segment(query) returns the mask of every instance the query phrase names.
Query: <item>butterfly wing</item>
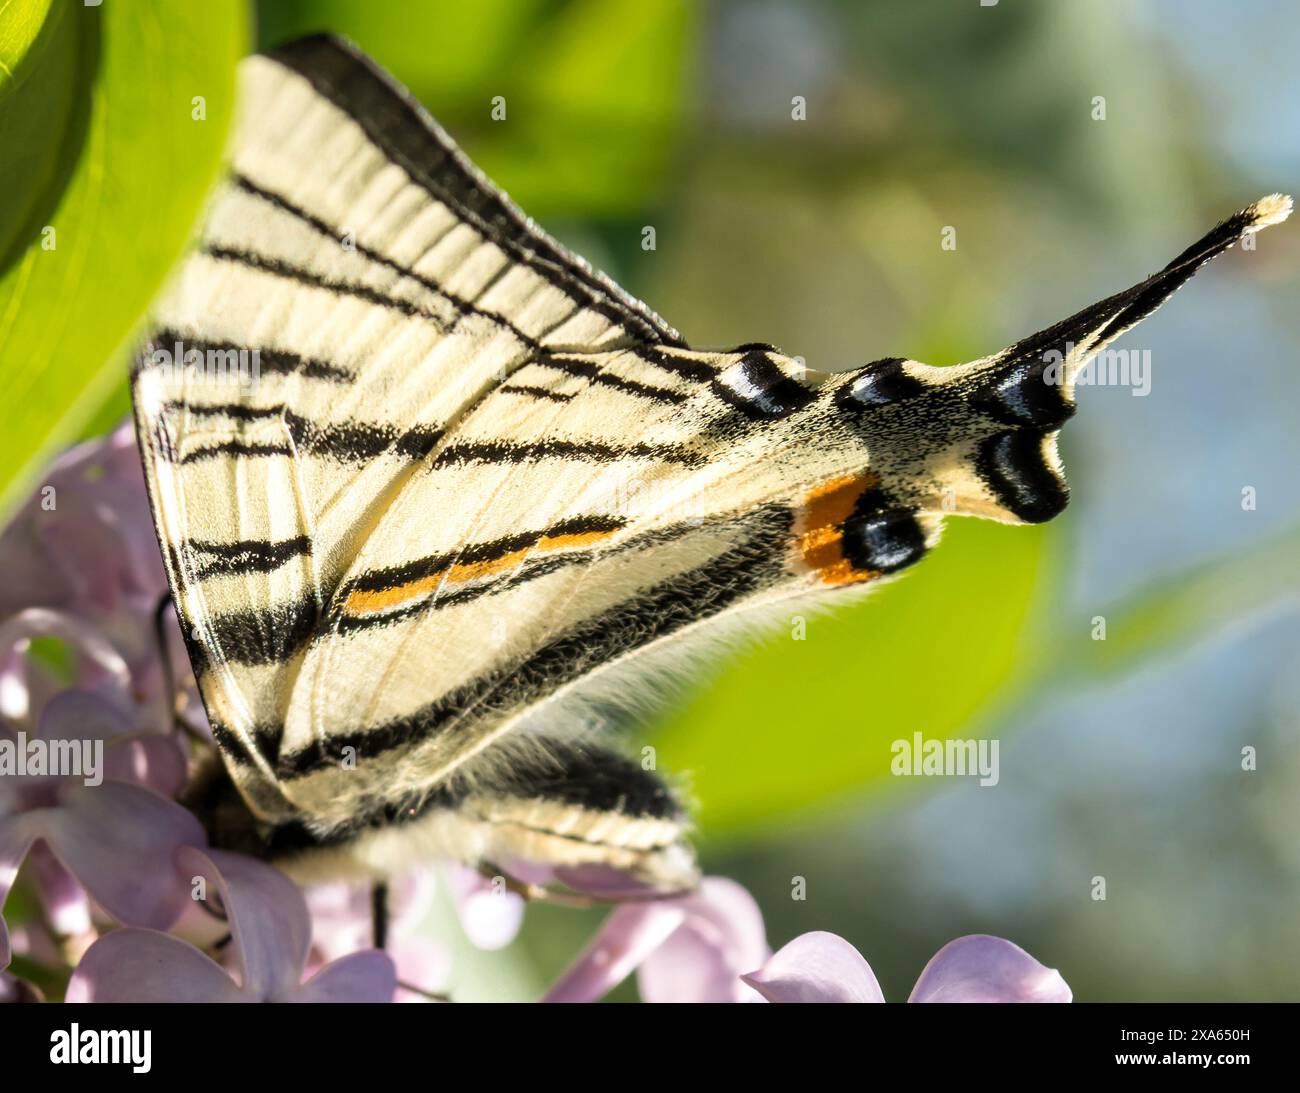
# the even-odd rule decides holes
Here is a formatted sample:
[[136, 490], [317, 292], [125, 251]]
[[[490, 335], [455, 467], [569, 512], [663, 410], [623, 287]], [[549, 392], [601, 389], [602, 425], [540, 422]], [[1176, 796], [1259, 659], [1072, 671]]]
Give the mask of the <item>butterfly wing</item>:
[[[291, 711], [334, 704], [349, 692], [340, 679], [295, 703], [307, 647], [321, 629], [345, 572], [408, 481], [483, 397], [550, 353], [573, 351], [578, 357], [544, 370], [538, 385], [518, 380], [506, 401], [520, 404], [524, 417], [554, 411], [566, 398], [554, 385], [583, 368], [582, 356], [632, 345], [677, 346], [681, 339], [671, 327], [541, 232], [482, 177], [406, 94], [335, 38], [313, 38], [244, 64], [242, 113], [229, 180], [216, 197], [198, 250], [187, 260], [158, 309], [156, 333], [133, 379], [137, 415], [155, 513], [175, 598], [215, 733], [238, 786], [262, 824], [338, 826], [338, 809], [327, 818], [289, 789], [279, 760]], [[426, 526], [475, 507], [463, 494]], [[544, 546], [574, 541], [572, 527], [544, 537]], [[458, 666], [449, 659], [441, 675], [453, 680]], [[438, 537], [428, 527], [420, 557]], [[417, 797], [433, 777], [412, 782]]]
[[[612, 863], [668, 888], [690, 881], [681, 810], [656, 776], [573, 730], [559, 703], [617, 665], [723, 617], [804, 594], [868, 585], [920, 559], [952, 512], [1023, 522], [1054, 516], [1067, 498], [1055, 457], [1055, 432], [1072, 411], [1072, 371], [1181, 284], [1200, 263], [1268, 220], [1270, 210], [1252, 206], [1143, 283], [991, 358], [944, 370], [894, 358], [840, 375], [811, 372], [766, 345], [710, 354], [690, 350], [667, 324], [544, 235], [476, 172], [406, 93], [335, 38], [314, 38], [248, 63], [232, 179], [215, 201], [202, 241], [159, 309], [160, 331], [135, 380], [137, 415], [161, 542], [206, 705], [233, 780], [252, 810], [264, 849], [392, 869], [413, 846], [483, 861], [515, 855], [559, 864]], [[259, 348], [259, 379], [235, 391], [164, 356], [174, 343], [220, 353]], [[1043, 359], [1058, 348], [1066, 363], [1059, 382], [1044, 382]]]

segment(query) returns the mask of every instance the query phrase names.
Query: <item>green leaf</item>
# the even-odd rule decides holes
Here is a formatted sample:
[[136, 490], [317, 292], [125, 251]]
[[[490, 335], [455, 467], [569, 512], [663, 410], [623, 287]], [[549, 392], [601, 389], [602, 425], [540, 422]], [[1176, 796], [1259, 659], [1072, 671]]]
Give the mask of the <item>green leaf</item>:
[[728, 660], [720, 675], [700, 688], [686, 707], [667, 718], [655, 740], [658, 762], [666, 770], [692, 772], [692, 790], [701, 803], [699, 827], [704, 838], [747, 836], [787, 821], [791, 814], [890, 783], [891, 743], [920, 731], [928, 738], [974, 735], [974, 721], [1033, 672], [1033, 627], [1026, 627], [1044, 574], [1050, 532], [1042, 528], [1011, 527], [970, 520], [952, 520], [940, 547], [917, 569], [850, 608], [821, 614], [791, 609], [805, 619], [805, 638], [796, 641], [791, 618], [759, 647]]
[[0, 147], [5, 150], [0, 162], [0, 191], [6, 198], [0, 205], [0, 268], [5, 268], [22, 248], [50, 195], [57, 191], [59, 170], [76, 152], [78, 128], [74, 116], [79, 61], [75, 25], [65, 4], [51, 11], [49, 0], [13, 0], [0, 16]]
[[[0, 135], [6, 152], [0, 184], [20, 197], [0, 222], [0, 246], [6, 231], [18, 233], [0, 271], [0, 371], [7, 378], [6, 421], [0, 444], [0, 512], [12, 506], [54, 450], [75, 438], [110, 391], [125, 384], [129, 343], [151, 299], [189, 238], [219, 165], [233, 106], [235, 64], [246, 47], [246, 6], [233, 0], [194, 4], [34, 4], [28, 0], [12, 0], [0, 9], [0, 56], [12, 76], [0, 88]], [[204, 120], [195, 119], [196, 97], [203, 97]]]
[[[658, 195], [685, 115], [689, 57], [696, 30], [696, 10], [685, 3], [646, 4], [638, 0], [585, 0], [570, 5], [532, 42], [517, 79], [492, 90], [506, 99], [506, 120], [489, 123], [474, 146], [476, 160], [489, 175], [508, 185], [514, 198], [530, 211], [605, 217], [639, 210]], [[487, 118], [490, 103], [484, 100], [482, 117]]]
[[307, 34], [326, 29], [346, 37], [387, 69], [438, 117], [445, 118], [448, 111], [460, 113], [472, 104], [485, 108], [492, 84], [500, 90], [502, 74], [515, 70], [515, 57], [534, 50], [533, 32], [547, 5], [545, 0], [423, 0], [418, 4], [387, 4], [349, 0], [280, 0], [258, 6], [258, 39], [260, 48], [271, 48]]
[[[641, 0], [574, 0], [561, 6], [538, 0], [483, 0], [470, 4], [447, 0], [410, 5], [361, 4], [353, 0], [280, 0], [259, 8], [259, 41], [266, 47], [326, 27], [351, 39], [409, 88], [467, 150], [478, 165], [533, 216], [611, 216], [640, 211], [659, 194], [686, 109], [690, 58], [699, 12], [685, 2], [646, 3]], [[493, 120], [494, 99], [504, 99], [505, 120]]]

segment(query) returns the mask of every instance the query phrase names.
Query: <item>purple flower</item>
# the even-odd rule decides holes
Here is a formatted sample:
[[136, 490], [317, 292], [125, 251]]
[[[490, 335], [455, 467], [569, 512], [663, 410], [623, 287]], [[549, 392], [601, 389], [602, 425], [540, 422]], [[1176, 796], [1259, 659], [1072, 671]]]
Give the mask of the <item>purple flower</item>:
[[0, 622], [0, 715], [15, 726], [30, 727], [37, 722], [46, 702], [65, 685], [53, 680], [47, 670], [33, 661], [27, 653], [33, 639], [53, 638], [63, 642], [76, 657], [75, 677], [82, 686], [125, 703], [131, 702], [132, 680], [130, 667], [110, 641], [93, 625], [64, 611], [45, 608], [28, 608]]
[[45, 1001], [42, 992], [34, 985], [25, 980], [6, 972], [0, 972], [0, 1004], [13, 1003], [32, 1003]]
[[[1047, 968], [1010, 941], [986, 935], [969, 935], [947, 943], [927, 964], [911, 993], [909, 1002], [1071, 1002], [1071, 990], [1057, 971]], [[770, 1002], [884, 1002], [884, 997], [869, 964], [849, 942], [829, 932], [810, 932], [795, 938], [767, 961], [759, 970], [741, 977]]]
[[[23, 733], [0, 728], [0, 744], [12, 759], [26, 763], [61, 752], [64, 758], [80, 756], [80, 774], [9, 773], [0, 779], [0, 908], [25, 860], [30, 860], [37, 889], [51, 925], [58, 932], [81, 933], [90, 927], [89, 897], [118, 921], [160, 928], [170, 927], [185, 906], [187, 891], [172, 869], [171, 852], [181, 844], [203, 845], [205, 838], [200, 824], [191, 814], [163, 795], [176, 792], [185, 780], [185, 759], [173, 737], [135, 729], [127, 712], [106, 699], [86, 691], [68, 690], [55, 695], [46, 705], [32, 740]], [[0, 918], [0, 969], [10, 962], [10, 945], [6, 927]]]
[[742, 972], [765, 961], [769, 954], [761, 913], [747, 890], [726, 878], [706, 877], [695, 894], [664, 900], [644, 899], [619, 905], [607, 918], [586, 950], [546, 995], [545, 1002], [594, 1002], [637, 968], [641, 997], [648, 1002], [737, 1002], [761, 1000], [741, 979]]
[[[546, 1002], [595, 1001], [637, 969], [643, 1001], [712, 1002], [884, 1002], [884, 996], [868, 963], [848, 941], [828, 932], [801, 934], [773, 956], [767, 946], [761, 915], [751, 896], [735, 882], [711, 876], [690, 896], [663, 900], [644, 898], [618, 906], [607, 918], [591, 943], [547, 994]], [[1072, 998], [1064, 979], [1006, 940], [976, 934], [950, 942], [929, 962], [912, 992], [911, 1001], [1010, 1001], [1065, 1002]]]
[[29, 498], [0, 535], [0, 554], [7, 578], [0, 590], [0, 618], [33, 606], [73, 610], [88, 617], [108, 617], [132, 609], [149, 614], [168, 588], [150, 517], [147, 493], [132, 424], [127, 420], [105, 439], [84, 443], [62, 454], [47, 471], [43, 485]]
[[[133, 702], [156, 704], [155, 713], [169, 722], [173, 695], [163, 695], [164, 676], [156, 648], [153, 615], [168, 587], [153, 529], [145, 483], [132, 426], [128, 420], [103, 440], [80, 445], [61, 456], [47, 472], [44, 483], [23, 505], [0, 535], [0, 569], [6, 574], [0, 590], [0, 714], [13, 719], [38, 714], [38, 699], [50, 690], [48, 675], [25, 656], [25, 642], [35, 636], [54, 636], [82, 654], [75, 679], [80, 686], [98, 689], [108, 679], [127, 686]], [[190, 714], [200, 725], [203, 721], [174, 614], [163, 616], [172, 662], [179, 668]], [[26, 715], [20, 705], [24, 691], [29, 695]], [[25, 633], [10, 633], [14, 620]]]
[[97, 941], [86, 953], [73, 975], [67, 990], [67, 1001], [192, 1002], [391, 1002], [396, 986], [396, 972], [388, 954], [375, 950], [358, 951], [327, 964], [303, 983], [311, 939], [311, 924], [304, 896], [291, 881], [272, 867], [240, 855], [182, 847], [176, 853], [177, 869], [215, 889], [231, 931], [235, 976], [191, 944], [157, 931], [128, 928], [117, 929]]

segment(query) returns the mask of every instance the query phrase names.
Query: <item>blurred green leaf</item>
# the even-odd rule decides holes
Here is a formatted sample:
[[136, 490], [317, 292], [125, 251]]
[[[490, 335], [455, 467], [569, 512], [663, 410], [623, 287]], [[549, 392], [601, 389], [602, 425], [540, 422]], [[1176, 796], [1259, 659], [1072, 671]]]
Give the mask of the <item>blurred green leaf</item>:
[[330, 31], [348, 38], [395, 76], [439, 117], [449, 110], [461, 113], [471, 102], [486, 107], [488, 88], [514, 67], [512, 59], [529, 45], [528, 38], [547, 5], [541, 0], [477, 0], [473, 3], [445, 0], [407, 4], [360, 3], [356, 0], [278, 0], [258, 5], [258, 40], [260, 48], [271, 48], [313, 32]]
[[[0, 137], [23, 140], [31, 155], [21, 164], [19, 193], [27, 192], [29, 212], [40, 210], [44, 224], [22, 214], [25, 235], [0, 276], [0, 367], [7, 380], [6, 427], [0, 449], [0, 502], [10, 506], [54, 449], [74, 438], [114, 386], [125, 384], [127, 341], [187, 240], [218, 169], [232, 110], [235, 63], [246, 47], [247, 11], [235, 0], [203, 4], [52, 5], [39, 31], [32, 33], [33, 6], [13, 1], [0, 12], [0, 59], [24, 39], [30, 43], [18, 65], [21, 86], [0, 98]], [[38, 133], [19, 114], [38, 109], [48, 126]], [[194, 119], [195, 97], [204, 99], [205, 120]], [[70, 91], [72, 107], [57, 99]], [[66, 178], [58, 172], [66, 158]]]
[[[682, 124], [697, 11], [683, 0], [649, 4], [636, 0], [579, 0], [558, 6], [534, 0], [496, 0], [473, 4], [443, 2], [414, 5], [359, 4], [354, 0], [289, 0], [259, 6], [259, 41], [268, 47], [326, 28], [348, 37], [405, 84], [469, 151], [477, 164], [533, 215], [610, 216], [641, 209], [657, 195]], [[504, 99], [506, 119], [492, 120], [494, 98]]]
[[529, 48], [529, 64], [521, 67], [517, 90], [504, 85], [499, 92], [506, 100], [507, 120], [492, 125], [475, 146], [477, 160], [490, 176], [500, 179], [526, 208], [604, 216], [641, 208], [657, 193], [677, 139], [685, 107], [687, 69], [696, 23], [696, 10], [682, 2], [647, 4], [634, 0], [588, 0], [570, 5]]
[[718, 677], [701, 688], [685, 708], [669, 716], [655, 739], [659, 761], [668, 770], [692, 772], [692, 787], [701, 804], [700, 829], [705, 838], [747, 835], [786, 821], [791, 814], [858, 791], [881, 788], [890, 777], [891, 743], [920, 731], [929, 739], [965, 735], [993, 700], [1005, 700], [1018, 678], [1031, 676], [1033, 633], [1026, 625], [1045, 569], [1047, 530], [954, 519], [941, 547], [916, 571], [870, 595], [862, 604], [827, 615], [806, 613], [806, 638], [794, 641], [790, 620], [760, 647], [730, 658]]

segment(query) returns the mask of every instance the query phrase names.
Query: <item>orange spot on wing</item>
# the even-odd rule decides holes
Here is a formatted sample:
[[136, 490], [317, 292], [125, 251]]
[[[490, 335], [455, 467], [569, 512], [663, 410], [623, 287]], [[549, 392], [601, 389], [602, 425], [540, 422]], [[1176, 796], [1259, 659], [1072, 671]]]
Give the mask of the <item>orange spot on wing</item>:
[[538, 544], [539, 548], [546, 549], [575, 546], [587, 546], [616, 533], [610, 529], [593, 531], [566, 533], [544, 536]]
[[842, 525], [851, 514], [861, 495], [878, 484], [878, 477], [868, 472], [861, 475], [841, 477], [820, 485], [806, 496], [801, 516], [802, 532], [797, 541], [802, 562], [826, 585], [840, 585], [859, 582], [876, 576], [876, 572], [855, 569], [843, 553]]
[[425, 576], [382, 590], [353, 590], [345, 600], [344, 611], [352, 615], [376, 613], [407, 605], [433, 592], [445, 583], [461, 583], [495, 575], [514, 567], [534, 551], [547, 552], [552, 550], [589, 545], [614, 534], [614, 530], [601, 530], [541, 537], [533, 547], [525, 547], [489, 560], [469, 563], [459, 563]]

